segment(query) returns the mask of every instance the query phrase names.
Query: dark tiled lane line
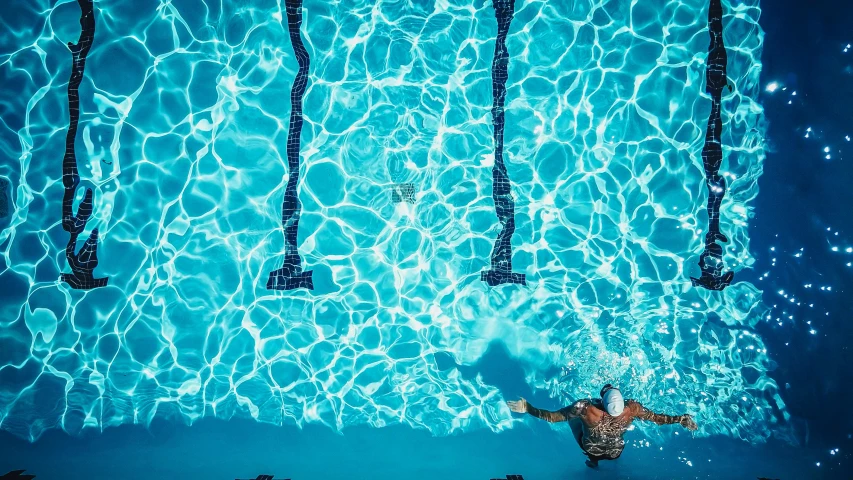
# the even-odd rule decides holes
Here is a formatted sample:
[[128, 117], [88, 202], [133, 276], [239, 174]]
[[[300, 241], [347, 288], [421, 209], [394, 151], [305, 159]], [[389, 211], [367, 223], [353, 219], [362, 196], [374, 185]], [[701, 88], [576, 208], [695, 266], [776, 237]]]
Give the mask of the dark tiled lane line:
[[481, 280], [492, 286], [504, 284], [515, 284], [526, 285], [525, 274], [512, 272], [512, 252], [511, 239], [515, 230], [514, 211], [515, 205], [511, 190], [511, 184], [503, 158], [503, 145], [505, 118], [504, 109], [508, 71], [509, 54], [506, 45], [506, 37], [514, 15], [514, 0], [492, 0], [498, 25], [498, 30], [492, 67], [494, 104], [492, 110], [494, 124], [495, 156], [492, 172], [493, 180], [493, 196], [497, 216], [502, 226], [495, 243], [490, 259], [491, 269], [481, 271]]
[[291, 290], [301, 288], [313, 290], [312, 271], [303, 271], [297, 245], [298, 224], [301, 212], [301, 204], [298, 198], [297, 190], [299, 179], [301, 133], [303, 122], [302, 101], [305, 93], [310, 62], [309, 56], [301, 38], [302, 10], [302, 0], [286, 0], [286, 13], [290, 38], [299, 67], [291, 92], [291, 101], [292, 107], [286, 149], [288, 164], [288, 181], [286, 186], [282, 208], [282, 221], [285, 237], [285, 255], [283, 266], [269, 274], [267, 289], [274, 290]]
[[88, 188], [75, 216], [73, 212], [75, 193], [80, 183], [75, 150], [75, 141], [80, 116], [79, 87], [82, 81], [87, 56], [93, 42], [95, 30], [95, 20], [92, 0], [77, 0], [81, 10], [80, 22], [82, 29], [77, 44], [68, 43], [73, 59], [71, 76], [68, 87], [68, 99], [70, 119], [66, 140], [66, 146], [63, 162], [63, 172], [62, 176], [64, 189], [62, 208], [62, 228], [71, 235], [66, 248], [66, 257], [72, 273], [63, 273], [60, 278], [73, 288], [87, 290], [106, 286], [109, 278], [94, 278], [93, 270], [98, 266], [97, 250], [98, 228], [94, 229], [79, 252], [75, 253], [78, 237], [84, 230], [93, 210], [93, 191]]
[[699, 278], [691, 277], [692, 284], [711, 290], [723, 290], [731, 283], [734, 274], [731, 270], [723, 274], [724, 265], [722, 261], [723, 251], [717, 241], [728, 242], [728, 238], [720, 231], [720, 206], [726, 191], [726, 180], [718, 173], [723, 158], [721, 140], [722, 127], [721, 114], [721, 99], [723, 89], [727, 87], [727, 55], [723, 40], [723, 27], [722, 22], [723, 12], [720, 0], [711, 0], [709, 8], [709, 31], [711, 39], [706, 70], [706, 91], [712, 96], [712, 108], [709, 117], [704, 148], [702, 154], [708, 192], [708, 208], [709, 226], [705, 238], [705, 247], [700, 259], [699, 265], [702, 273]]

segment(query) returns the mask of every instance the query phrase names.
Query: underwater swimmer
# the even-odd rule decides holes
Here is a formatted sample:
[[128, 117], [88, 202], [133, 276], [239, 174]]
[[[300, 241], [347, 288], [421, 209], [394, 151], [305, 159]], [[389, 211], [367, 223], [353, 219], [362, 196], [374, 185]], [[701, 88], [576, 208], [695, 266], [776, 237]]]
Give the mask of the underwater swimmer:
[[634, 400], [624, 400], [620, 391], [608, 383], [600, 392], [601, 399], [589, 400], [580, 400], [569, 406], [555, 412], [535, 408], [524, 399], [506, 402], [510, 409], [517, 413], [526, 413], [549, 422], [569, 421], [576, 439], [584, 453], [590, 458], [585, 463], [591, 468], [597, 467], [600, 460], [615, 460], [620, 456], [624, 448], [624, 434], [635, 418], [653, 422], [658, 425], [679, 424], [692, 432], [698, 427], [690, 414], [671, 416], [652, 412]]

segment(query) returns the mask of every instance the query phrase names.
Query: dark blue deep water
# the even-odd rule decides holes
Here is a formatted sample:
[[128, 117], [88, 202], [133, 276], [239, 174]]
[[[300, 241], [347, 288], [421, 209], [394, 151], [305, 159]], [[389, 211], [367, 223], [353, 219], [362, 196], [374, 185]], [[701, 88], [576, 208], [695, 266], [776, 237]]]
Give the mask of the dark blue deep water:
[[[849, 320], [853, 311], [851, 254], [845, 250], [853, 243], [853, 215], [850, 210], [853, 192], [848, 186], [853, 176], [853, 113], [853, 49], [847, 47], [853, 34], [853, 7], [839, 2], [812, 2], [807, 6], [799, 2], [780, 1], [763, 11], [761, 22], [768, 36], [763, 56], [763, 83], [777, 81], [788, 89], [764, 94], [762, 100], [769, 122], [768, 138], [771, 148], [756, 205], [756, 216], [751, 232], [757, 264], [749, 274], [755, 278], [769, 271], [769, 276], [760, 282], [765, 289], [765, 301], [778, 306], [772, 311], [773, 319], [793, 315], [799, 320], [780, 327], [770, 320], [757, 328], [768, 343], [778, 367], [772, 375], [784, 388], [782, 395], [805, 443], [822, 447], [841, 448], [852, 443], [853, 419], [833, 414], [833, 404], [847, 404], [853, 397], [847, 366], [853, 362], [853, 324]], [[801, 305], [793, 306], [777, 290], [796, 296]]]

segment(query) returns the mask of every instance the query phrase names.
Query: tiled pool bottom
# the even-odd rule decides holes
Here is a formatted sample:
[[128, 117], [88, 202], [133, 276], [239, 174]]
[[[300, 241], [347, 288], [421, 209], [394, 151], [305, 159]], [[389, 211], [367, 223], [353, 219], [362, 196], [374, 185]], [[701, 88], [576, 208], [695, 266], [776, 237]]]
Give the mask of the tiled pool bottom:
[[[83, 441], [54, 430], [30, 446], [6, 436], [3, 458], [44, 478], [247, 478], [270, 472], [285, 478], [493, 478], [516, 472], [531, 478], [685, 478], [814, 477], [815, 462], [789, 446], [779, 451], [719, 436], [761, 439], [770, 435], [775, 384], [766, 376], [767, 350], [755, 335], [703, 320], [710, 311], [746, 326], [760, 297], [750, 284], [733, 285], [722, 299], [693, 289], [680, 296], [699, 253], [705, 174], [697, 168], [708, 99], [699, 86], [706, 55], [704, 0], [681, 1], [673, 13], [644, 2], [635, 14], [663, 12], [632, 32], [631, 53], [604, 12], [635, 21], [634, 3], [590, 2], [599, 12], [587, 26], [582, 3], [525, 2], [506, 41], [513, 56], [507, 107], [506, 154], [519, 196], [516, 269], [539, 279], [539, 290], [488, 290], [480, 283], [497, 231], [488, 180], [496, 165], [488, 120], [492, 40], [506, 16], [462, 2], [440, 15], [416, 15], [423, 27], [442, 22], [465, 43], [426, 36], [424, 63], [438, 72], [427, 90], [441, 102], [422, 102], [419, 93], [388, 88], [397, 68], [375, 70], [373, 57], [357, 62], [342, 86], [330, 79], [340, 55], [316, 55], [306, 110], [303, 232], [316, 232], [299, 248], [317, 275], [316, 296], [269, 294], [265, 276], [280, 265], [279, 198], [293, 193], [282, 185], [284, 128], [247, 150], [244, 141], [268, 134], [264, 105], [279, 119], [288, 118], [288, 108], [274, 102], [298, 75], [290, 55], [259, 56], [270, 68], [258, 106], [249, 94], [258, 84], [235, 67], [255, 43], [229, 47], [226, 25], [220, 38], [201, 37], [212, 25], [195, 25], [203, 16], [170, 1], [171, 17], [115, 0], [96, 2], [103, 18], [87, 72], [83, 139], [94, 138], [86, 165], [101, 187], [96, 214], [104, 216], [102, 269], [110, 287], [71, 301], [55, 280], [65, 263], [57, 256], [67, 238], [55, 220], [59, 197], [58, 165], [36, 161], [60, 153], [56, 127], [38, 134], [19, 166], [28, 187], [47, 192], [22, 209], [4, 282], [19, 287], [2, 306], [26, 305], [12, 327], [0, 332], [0, 362], [15, 382], [0, 382], [15, 401], [0, 427], [36, 438], [47, 426], [85, 432]], [[506, 342], [529, 373], [525, 381], [554, 398], [586, 394], [604, 373], [660, 407], [697, 412], [707, 440], [687, 441], [670, 428], [654, 431], [664, 443], [635, 444], [624, 458], [591, 473], [573, 442], [541, 425], [497, 435], [482, 426], [508, 428], [510, 413], [496, 410], [511, 393], [492, 382], [458, 382], [434, 365], [432, 352], [451, 354], [466, 365], [479, 358], [479, 347], [496, 338]], [[314, 2], [306, 7], [305, 39], [316, 53], [366, 39], [361, 26], [370, 25], [373, 39], [414, 31], [410, 17], [396, 19], [392, 2], [370, 22], [353, 21], [350, 2]], [[750, 120], [727, 125], [725, 142], [740, 153], [727, 174], [741, 183], [728, 197], [733, 245], [727, 251], [727, 266], [748, 261], [746, 216], [763, 154]], [[738, 2], [726, 18], [735, 99], [758, 116], [755, 99], [761, 39], [756, 1]], [[440, 437], [398, 426], [371, 431], [360, 424], [387, 425], [386, 411], [435, 432], [468, 416], [473, 404], [477, 414], [458, 437]], [[281, 46], [285, 28], [262, 9], [220, 17], [258, 20], [253, 38]], [[358, 101], [379, 95], [392, 100], [399, 113], [374, 108], [368, 122], [323, 117], [326, 98], [331, 111], [362, 114]], [[415, 181], [419, 197], [408, 214], [388, 203], [387, 185]], [[112, 426], [152, 418], [160, 405], [177, 406], [192, 428], [171, 417], [151, 434], [140, 427]], [[51, 87], [34, 114], [65, 103], [62, 75], [39, 71]], [[180, 27], [189, 20], [180, 55], [149, 41], [142, 52], [136, 38], [169, 40], [167, 24]], [[76, 38], [77, 17], [59, 8], [48, 16], [61, 39]], [[230, 416], [236, 405], [262, 422], [285, 423], [285, 427], [201, 420], [199, 416]], [[610, 129], [592, 120], [624, 103], [653, 120], [608, 115]], [[52, 32], [42, 40], [49, 58], [70, 62], [64, 45]], [[315, 426], [300, 433], [288, 425], [320, 419], [343, 429], [344, 437]], [[325, 19], [342, 19], [343, 36], [328, 45]], [[212, 71], [194, 70], [185, 85], [172, 74], [190, 65], [211, 65]], [[112, 138], [124, 139], [115, 159], [98, 157]], [[375, 74], [387, 87], [366, 89], [361, 73]], [[555, 120], [528, 122], [536, 111], [561, 111]], [[575, 366], [565, 385], [548, 368]], [[665, 69], [654, 59], [659, 45], [668, 53]], [[567, 46], [556, 69], [553, 45]], [[194, 101], [185, 106], [170, 95], [186, 93]], [[470, 95], [454, 96], [462, 77]], [[463, 63], [443, 60], [458, 48]], [[400, 145], [372, 142], [376, 137], [392, 139]], [[394, 116], [412, 128], [395, 128]], [[587, 96], [589, 83], [604, 85]], [[618, 248], [628, 230], [629, 247]]]
[[150, 431], [138, 426], [126, 425], [75, 438], [54, 429], [34, 443], [25, 442], [4, 432], [0, 433], [0, 473], [25, 468], [39, 480], [79, 478], [113, 480], [256, 478], [260, 474], [273, 474], [276, 479], [309, 480], [434, 480], [487, 480], [520, 473], [527, 480], [600, 479], [662, 479], [685, 478], [730, 479], [802, 479], [845, 478], [842, 472], [829, 465], [816, 466], [820, 448], [800, 449], [772, 441], [761, 446], [723, 437], [695, 439], [669, 433], [667, 442], [640, 448], [635, 442], [643, 436], [635, 431], [626, 435], [631, 444], [617, 462], [605, 462], [596, 472], [584, 466], [584, 458], [572, 438], [539, 422], [497, 434], [484, 430], [447, 437], [435, 437], [426, 432], [399, 426], [378, 429], [367, 427], [347, 428], [342, 436], [315, 424], [301, 430], [249, 421], [206, 419], [189, 426], [166, 422], [155, 423]]
[[[641, 399], [654, 409], [695, 412], [705, 434], [761, 440], [784, 428], [784, 407], [769, 371], [768, 350], [748, 328], [761, 317], [760, 292], [739, 277], [722, 295], [691, 286], [690, 277], [700, 277], [707, 209], [703, 153], [712, 101], [704, 88], [714, 2], [703, 0], [532, 2], [489, 2], [310, 1], [288, 13], [303, 12], [302, 42], [313, 52], [303, 109], [300, 244], [293, 248], [286, 218], [294, 191], [291, 92], [304, 71], [295, 24], [282, 18], [282, 1], [227, 2], [82, 0], [16, 10], [11, 52], [18, 52], [2, 71], [22, 86], [10, 103], [0, 141], [21, 160], [0, 166], [17, 191], [13, 225], [0, 233], [0, 368], [0, 429], [35, 439], [47, 428], [79, 429], [142, 422], [177, 408], [186, 420], [242, 415], [277, 424], [325, 423], [332, 428], [403, 423], [442, 434], [480, 427], [500, 431], [513, 425], [497, 388], [438, 368], [431, 356], [442, 353], [467, 366], [477, 361], [491, 341], [502, 341], [528, 374], [528, 384], [559, 399], [587, 397], [608, 380], [634, 392], [670, 392]], [[762, 37], [757, 0], [728, 3], [723, 20], [728, 53], [726, 111], [734, 114], [721, 140], [732, 151], [722, 173], [732, 184], [722, 206], [721, 227], [731, 239], [725, 251], [725, 268], [740, 271], [749, 264], [747, 220], [763, 158], [757, 98]], [[108, 285], [81, 293], [56, 280], [71, 268], [64, 253], [72, 235], [61, 207], [72, 200], [66, 181], [67, 117], [80, 100], [79, 171], [96, 189], [93, 217], [83, 230], [99, 227], [98, 274], [71, 287], [109, 278]], [[278, 271], [300, 255], [314, 288], [281, 293]], [[72, 96], [65, 82], [76, 68], [65, 42], [90, 41], [94, 37], [80, 89]], [[415, 185], [415, 203], [394, 204], [389, 188], [401, 184]], [[515, 222], [500, 167], [500, 137], [515, 201]], [[496, 285], [495, 265], [504, 265], [510, 279], [527, 284]]]

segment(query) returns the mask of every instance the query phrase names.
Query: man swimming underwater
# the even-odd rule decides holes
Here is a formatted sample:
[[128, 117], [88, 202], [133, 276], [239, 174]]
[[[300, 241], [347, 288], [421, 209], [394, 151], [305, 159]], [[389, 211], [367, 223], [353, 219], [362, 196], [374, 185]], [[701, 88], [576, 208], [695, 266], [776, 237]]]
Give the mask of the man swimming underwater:
[[[600, 392], [601, 399], [589, 400], [580, 400], [569, 406], [555, 412], [538, 409], [529, 404], [524, 398], [518, 401], [507, 401], [509, 408], [515, 413], [526, 413], [549, 422], [569, 421], [576, 439], [584, 452], [589, 458], [585, 463], [591, 468], [597, 467], [600, 460], [615, 460], [620, 456], [624, 448], [623, 435], [635, 418], [650, 421], [660, 425], [673, 424], [678, 423], [692, 432], [698, 427], [690, 414], [671, 416], [652, 412], [634, 400], [624, 401], [621, 392], [608, 383]], [[580, 422], [570, 422], [578, 418]]]

